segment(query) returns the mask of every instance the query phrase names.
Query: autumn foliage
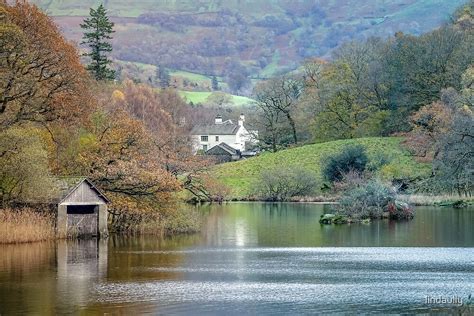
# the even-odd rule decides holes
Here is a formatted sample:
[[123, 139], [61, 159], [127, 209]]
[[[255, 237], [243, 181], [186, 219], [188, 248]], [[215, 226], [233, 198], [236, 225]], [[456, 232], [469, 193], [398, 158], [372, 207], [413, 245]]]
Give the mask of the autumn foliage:
[[174, 216], [182, 222], [182, 217], [176, 214], [177, 193], [186, 188], [189, 177], [196, 179], [210, 162], [194, 155], [191, 150], [189, 131], [186, 118], [190, 116], [189, 107], [174, 91], [165, 89], [158, 92], [150, 87], [128, 81], [117, 85], [97, 82], [90, 77], [81, 64], [75, 47], [64, 39], [54, 22], [36, 7], [25, 1], [18, 1], [11, 5], [0, 0], [0, 137], [0, 198], [6, 207], [11, 204], [32, 202], [37, 203], [52, 201], [48, 194], [53, 192], [54, 176], [84, 176], [90, 178], [112, 201], [110, 207], [112, 230], [130, 232], [149, 220], [165, 230], [167, 225], [174, 225], [170, 219]]
[[69, 118], [78, 118], [88, 109], [89, 97], [85, 86], [87, 79], [86, 74], [81, 64], [75, 47], [66, 41], [53, 21], [36, 7], [25, 1], [18, 1], [13, 5], [0, 4], [0, 45], [1, 49], [0, 70], [0, 127], [4, 128], [10, 125], [26, 121], [45, 122]]
[[438, 101], [423, 107], [418, 111], [413, 114], [410, 118], [410, 122], [412, 126], [412, 130], [408, 135], [406, 142], [407, 147], [421, 160], [431, 161], [438, 153], [436, 144], [441, 138], [450, 128], [454, 111], [440, 101]]

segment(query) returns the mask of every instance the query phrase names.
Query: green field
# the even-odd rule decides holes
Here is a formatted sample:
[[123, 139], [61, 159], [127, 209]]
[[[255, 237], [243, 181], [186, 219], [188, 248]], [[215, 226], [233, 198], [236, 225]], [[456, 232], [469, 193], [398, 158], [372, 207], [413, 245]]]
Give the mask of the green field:
[[211, 78], [207, 76], [195, 73], [185, 71], [177, 70], [173, 70], [169, 72], [171, 76], [177, 76], [185, 78], [193, 82], [198, 82], [196, 83], [203, 82], [211, 82]]
[[389, 137], [391, 138], [365, 138], [349, 140], [343, 140], [304, 146], [292, 149], [285, 150], [275, 153], [264, 153], [258, 157], [241, 161], [219, 165], [213, 168], [213, 172], [220, 181], [232, 189], [232, 198], [245, 198], [249, 196], [252, 183], [258, 176], [263, 169], [270, 168], [274, 168], [280, 166], [296, 166], [304, 168], [314, 175], [322, 183], [321, 167], [326, 157], [339, 151], [347, 145], [360, 144], [366, 147], [369, 159], [382, 155], [389, 159], [390, 163], [381, 168], [378, 172], [381, 177], [385, 179], [406, 178], [413, 179], [429, 175], [431, 164], [416, 162], [413, 156], [405, 149], [401, 145], [403, 138]]
[[[206, 92], [184, 91], [179, 91], [179, 94], [189, 102], [191, 102], [195, 104], [201, 103], [205, 103], [206, 99], [213, 93], [211, 92]], [[238, 106], [245, 106], [250, 104], [254, 102], [255, 101], [251, 99], [246, 97], [241, 96], [231, 95], [232, 99], [233, 105]]]

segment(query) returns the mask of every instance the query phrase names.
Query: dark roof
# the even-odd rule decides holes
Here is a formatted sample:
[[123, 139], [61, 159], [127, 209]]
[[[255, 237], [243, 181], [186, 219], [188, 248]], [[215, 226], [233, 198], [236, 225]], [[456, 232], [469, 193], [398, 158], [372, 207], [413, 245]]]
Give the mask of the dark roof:
[[239, 151], [238, 150], [223, 142], [213, 147], [207, 151], [206, 150], [206, 154], [210, 155], [217, 154], [223, 154], [227, 153], [230, 155], [235, 155], [239, 154]]
[[92, 189], [97, 192], [97, 194], [101, 197], [108, 203], [110, 203], [110, 200], [97, 188], [94, 185], [88, 178], [84, 177], [59, 177], [57, 182], [57, 186], [59, 190], [59, 195], [57, 199], [59, 203], [66, 199], [69, 195], [77, 189], [83, 182], [87, 182]]
[[191, 132], [191, 135], [235, 135], [238, 131], [240, 126], [239, 125], [234, 123], [230, 120], [226, 120], [228, 121], [225, 121], [221, 124], [208, 124], [198, 125], [193, 128]]

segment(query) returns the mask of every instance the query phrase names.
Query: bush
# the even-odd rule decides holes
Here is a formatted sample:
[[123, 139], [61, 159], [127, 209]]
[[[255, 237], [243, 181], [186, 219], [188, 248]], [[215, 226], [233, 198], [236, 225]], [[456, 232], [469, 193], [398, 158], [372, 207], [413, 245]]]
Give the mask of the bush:
[[354, 171], [348, 171], [350, 172], [344, 174], [342, 180], [334, 182], [332, 190], [333, 188], [334, 193], [343, 193], [352, 189], [360, 187], [365, 185], [368, 181], [370, 175], [366, 174], [362, 174], [358, 172]]
[[288, 201], [290, 198], [298, 196], [304, 196], [311, 195], [315, 191], [317, 184], [314, 176], [306, 170], [301, 168], [280, 167], [278, 168], [273, 168], [262, 171], [259, 177], [254, 184], [254, 192], [258, 197], [268, 201]]
[[389, 157], [383, 153], [378, 152], [372, 157], [371, 158], [367, 165], [367, 170], [372, 171], [376, 171], [389, 164], [392, 160], [393, 159]]
[[365, 185], [348, 191], [344, 197], [341, 200], [339, 209], [340, 213], [351, 217], [360, 219], [371, 218], [378, 218], [382, 217], [384, 212], [388, 211], [387, 207], [393, 203], [395, 203], [396, 195], [396, 191], [393, 189], [377, 181], [371, 181]]
[[345, 174], [351, 171], [362, 173], [366, 170], [368, 159], [366, 154], [365, 149], [362, 145], [346, 146], [341, 152], [328, 158], [323, 168], [323, 174], [326, 179], [332, 182], [339, 181], [343, 179]]
[[414, 214], [413, 210], [407, 203], [398, 201], [396, 201], [389, 203], [389, 204], [386, 209], [387, 209], [390, 218], [395, 219], [410, 219], [414, 217]]

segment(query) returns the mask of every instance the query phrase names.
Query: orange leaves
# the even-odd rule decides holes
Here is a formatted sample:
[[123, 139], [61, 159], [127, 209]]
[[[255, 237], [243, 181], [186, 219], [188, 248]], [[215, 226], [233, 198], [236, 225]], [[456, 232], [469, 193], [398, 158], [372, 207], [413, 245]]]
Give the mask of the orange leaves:
[[427, 161], [431, 161], [436, 151], [436, 144], [445, 133], [449, 131], [454, 113], [452, 109], [451, 109], [443, 103], [438, 101], [423, 107], [410, 117], [410, 122], [413, 128], [413, 129], [408, 135], [406, 142], [407, 147], [418, 157], [422, 157]]
[[80, 154], [80, 159], [83, 171], [103, 189], [109, 193], [113, 193], [118, 198], [113, 201], [123, 209], [140, 209], [140, 207], [134, 207], [133, 204], [144, 205], [153, 200], [155, 204], [180, 188], [179, 184], [173, 176], [162, 168], [157, 158], [157, 151], [149, 134], [142, 122], [133, 118], [123, 109], [116, 108], [112, 111], [103, 113], [101, 118], [95, 121], [93, 136], [89, 147], [85, 147]]
[[1, 125], [6, 127], [21, 121], [52, 121], [59, 118], [66, 119], [77, 119], [81, 113], [88, 110], [89, 99], [85, 87], [86, 74], [81, 64], [75, 47], [66, 41], [62, 36], [53, 21], [36, 7], [25, 1], [19, 1], [12, 5], [1, 5], [5, 15], [0, 27], [0, 40], [2, 44], [2, 54], [5, 58], [0, 59], [1, 76], [0, 85], [0, 103]]

